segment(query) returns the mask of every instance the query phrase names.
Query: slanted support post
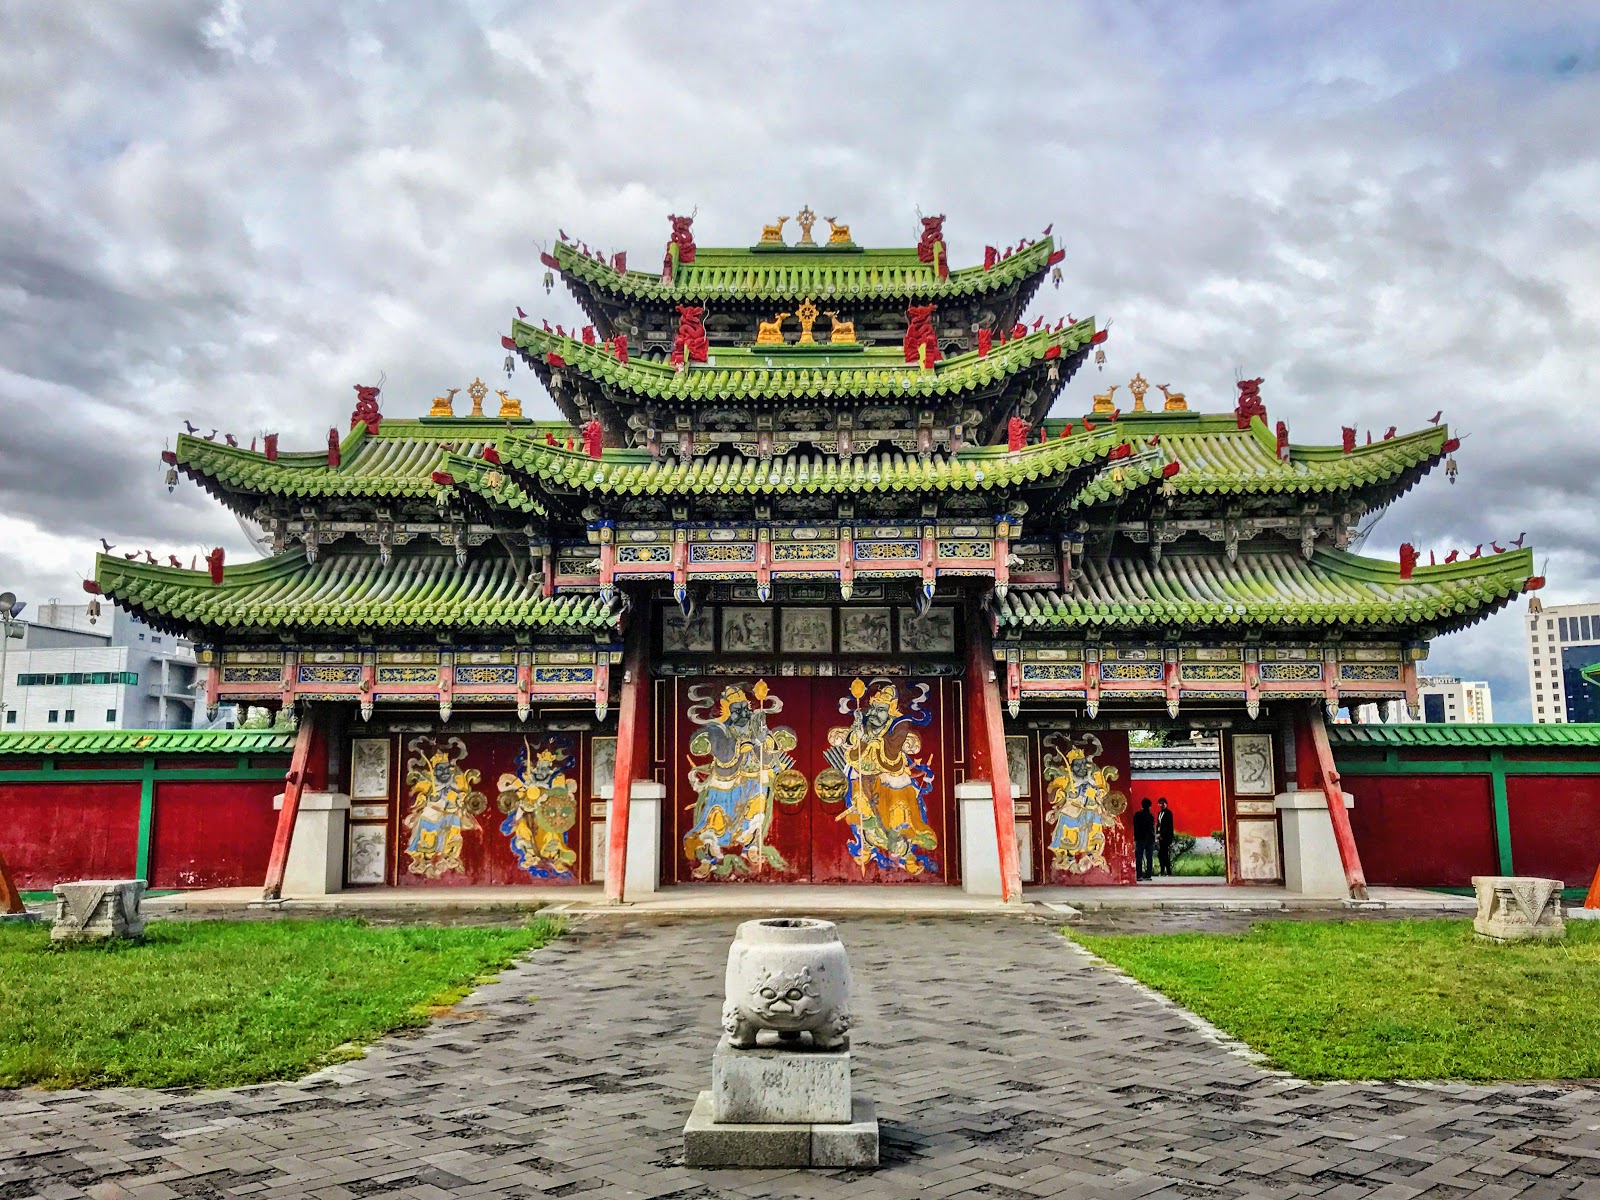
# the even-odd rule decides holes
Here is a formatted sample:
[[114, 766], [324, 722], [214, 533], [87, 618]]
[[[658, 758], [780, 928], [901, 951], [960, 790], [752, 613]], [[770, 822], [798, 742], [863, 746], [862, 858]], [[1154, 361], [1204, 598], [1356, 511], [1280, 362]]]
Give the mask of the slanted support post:
[[14, 916], [23, 914], [27, 911], [19, 890], [15, 885], [3, 853], [0, 853], [0, 915]]
[[308, 785], [308, 773], [316, 766], [319, 777], [324, 773], [321, 764], [314, 764], [313, 751], [323, 749], [324, 741], [317, 707], [312, 707], [304, 715], [299, 726], [288, 772], [285, 778], [284, 800], [280, 811], [269, 861], [263, 895], [265, 901], [278, 901], [281, 897], [293, 832], [299, 812], [301, 798]]
[[642, 777], [646, 765], [643, 741], [648, 729], [645, 708], [649, 691], [646, 637], [649, 624], [649, 604], [640, 598], [631, 611], [628, 630], [625, 637], [624, 672], [620, 691], [617, 744], [613, 776], [613, 788], [607, 814], [607, 835], [606, 896], [608, 903], [622, 904], [625, 893], [630, 802], [635, 779]]
[[1307, 705], [1303, 715], [1315, 750], [1321, 786], [1326, 798], [1335, 838], [1351, 898], [1361, 900], [1367, 899], [1367, 886], [1348, 815], [1323, 716], [1315, 705]]
[[986, 780], [991, 784], [1003, 900], [1009, 903], [1021, 902], [1021, 880], [1015, 828], [1013, 796], [1006, 753], [1001, 705], [994, 658], [990, 618], [973, 603], [967, 607], [968, 649], [967, 661], [968, 751], [969, 772], [978, 780]]

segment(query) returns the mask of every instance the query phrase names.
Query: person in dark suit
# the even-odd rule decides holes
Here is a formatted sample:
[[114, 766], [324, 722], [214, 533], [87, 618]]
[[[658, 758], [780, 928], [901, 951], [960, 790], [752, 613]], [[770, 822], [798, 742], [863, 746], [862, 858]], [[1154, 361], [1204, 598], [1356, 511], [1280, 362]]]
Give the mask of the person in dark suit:
[[1156, 843], [1160, 874], [1166, 876], [1173, 876], [1172, 855], [1175, 834], [1174, 825], [1174, 816], [1165, 797], [1160, 797], [1158, 801], [1158, 811], [1156, 815]]
[[1141, 801], [1141, 809], [1134, 814], [1133, 825], [1136, 848], [1136, 879], [1147, 880], [1153, 877], [1153, 859], [1155, 843], [1155, 820], [1151, 810], [1151, 800], [1146, 798]]

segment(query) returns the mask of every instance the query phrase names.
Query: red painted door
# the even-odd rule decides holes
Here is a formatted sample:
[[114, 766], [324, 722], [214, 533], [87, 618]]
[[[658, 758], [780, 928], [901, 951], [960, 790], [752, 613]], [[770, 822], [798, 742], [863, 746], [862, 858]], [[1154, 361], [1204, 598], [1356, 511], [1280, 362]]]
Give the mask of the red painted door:
[[948, 784], [939, 681], [841, 677], [681, 678], [674, 681], [673, 877], [680, 882], [940, 883], [946, 881]]
[[1130, 773], [1127, 733], [1110, 730], [1078, 733], [1058, 732], [1045, 735], [1040, 749], [1043, 792], [1040, 869], [1035, 873], [1047, 885], [1131, 884], [1136, 881], [1135, 850], [1129, 795]]

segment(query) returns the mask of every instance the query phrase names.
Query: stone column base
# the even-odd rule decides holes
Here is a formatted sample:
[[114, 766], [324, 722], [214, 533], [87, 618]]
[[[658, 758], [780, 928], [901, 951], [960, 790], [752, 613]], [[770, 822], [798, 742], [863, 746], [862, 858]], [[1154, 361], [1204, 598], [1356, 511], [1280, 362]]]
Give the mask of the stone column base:
[[[624, 902], [651, 898], [658, 892], [660, 885], [660, 845], [662, 810], [666, 796], [666, 785], [652, 780], [635, 780], [631, 786]], [[606, 877], [606, 864], [603, 855], [599, 855], [592, 871], [594, 882], [603, 883]], [[599, 796], [610, 804], [614, 786], [607, 784], [598, 789]], [[609, 847], [609, 840], [600, 840], [600, 846]]]
[[[1274, 800], [1282, 822], [1282, 852], [1285, 886], [1288, 891], [1308, 896], [1349, 898], [1349, 889], [1333, 828], [1326, 794], [1320, 790], [1297, 790], [1278, 794]], [[1348, 792], [1342, 793], [1345, 809], [1353, 808], [1354, 798]]]
[[1472, 880], [1478, 902], [1473, 929], [1478, 937], [1500, 942], [1562, 939], [1565, 932], [1561, 904], [1562, 880], [1531, 877], [1493, 876], [1473, 876]]
[[[963, 781], [955, 785], [954, 794], [959, 813], [962, 889], [966, 894], [997, 897], [1003, 896], [1003, 881], [1000, 865], [992, 786], [989, 781]], [[1013, 799], [1020, 793], [1020, 786], [1014, 782], [1011, 786]]]
[[91, 880], [59, 883], [53, 889], [57, 902], [57, 910], [51, 929], [51, 941], [95, 941], [123, 938], [136, 940], [143, 937], [145, 925], [140, 906], [147, 885], [144, 880]]
[[[306, 897], [321, 896], [342, 892], [346, 841], [346, 826], [351, 800], [348, 795], [335, 792], [306, 791], [302, 793], [290, 845], [282, 890], [284, 897]], [[281, 793], [275, 798], [274, 807], [281, 810], [283, 797]]]

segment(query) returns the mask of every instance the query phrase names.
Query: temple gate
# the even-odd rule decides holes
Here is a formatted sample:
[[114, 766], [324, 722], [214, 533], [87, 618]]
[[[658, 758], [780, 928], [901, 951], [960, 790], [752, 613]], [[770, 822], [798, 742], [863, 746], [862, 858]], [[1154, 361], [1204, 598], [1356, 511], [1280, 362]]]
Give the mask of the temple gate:
[[481, 382], [444, 391], [418, 418], [384, 413], [377, 388], [358, 385], [351, 419], [313, 453], [181, 434], [165, 457], [170, 485], [186, 475], [260, 530], [273, 554], [241, 565], [100, 557], [89, 589], [201, 645], [212, 706], [225, 700], [276, 709], [297, 734], [265, 890], [277, 894], [298, 825], [349, 809], [335, 876], [357, 885], [604, 884], [612, 897], [662, 884], [781, 881], [955, 884], [1016, 899], [1023, 883], [1061, 886], [1132, 881], [1127, 731], [1150, 726], [1219, 736], [1231, 882], [1284, 880], [1285, 811], [1325, 802], [1349, 891], [1365, 886], [1324, 727], [1325, 716], [1364, 700], [1412, 699], [1428, 642], [1540, 586], [1530, 548], [1440, 554], [1402, 545], [1397, 563], [1355, 554], [1362, 526], [1441, 463], [1452, 480], [1457, 440], [1443, 423], [1321, 446], [1291, 442], [1285, 421], [1269, 425], [1262, 379], [1242, 379], [1222, 412], [1194, 412], [1183, 393], [1136, 375], [1050, 414], [1083, 364], [1104, 368], [1107, 331], [1088, 318], [1024, 316], [1046, 280], [1059, 288], [1064, 253], [1047, 233], [986, 250], [981, 266], [950, 267], [941, 216], [921, 217], [913, 246], [868, 250], [840, 223], [825, 244], [813, 242], [808, 208], [792, 244], [778, 220], [747, 247], [698, 247], [691, 217], [673, 215], [661, 269], [638, 270], [564, 237], [542, 257], [547, 291], [559, 273], [590, 323], [571, 329], [519, 316], [501, 338], [509, 379], [521, 364], [549, 392], [561, 419], [529, 420], [518, 398]]

